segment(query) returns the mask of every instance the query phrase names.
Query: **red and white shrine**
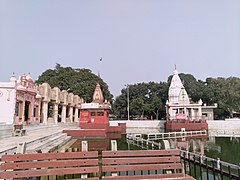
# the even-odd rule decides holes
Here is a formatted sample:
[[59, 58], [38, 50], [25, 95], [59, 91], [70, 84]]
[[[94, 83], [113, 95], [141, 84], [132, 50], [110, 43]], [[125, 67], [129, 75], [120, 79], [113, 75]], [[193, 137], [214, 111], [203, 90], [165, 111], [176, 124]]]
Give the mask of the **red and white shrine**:
[[109, 111], [111, 108], [111, 106], [109, 102], [105, 100], [104, 102], [103, 94], [101, 88], [99, 84], [97, 84], [95, 90], [93, 94], [92, 102], [90, 103], [82, 103], [80, 109], [80, 119], [79, 123], [80, 127], [85, 128], [89, 127], [94, 128], [99, 128], [106, 129], [107, 126], [109, 126]]
[[99, 84], [97, 84], [95, 90], [93, 94], [93, 98], [91, 103], [82, 103], [80, 107], [80, 114], [79, 125], [81, 129], [79, 130], [65, 130], [64, 132], [73, 137], [84, 138], [100, 137], [105, 138], [120, 138], [121, 134], [125, 134], [126, 132], [126, 123], [118, 123], [118, 126], [110, 126], [109, 123], [109, 110], [111, 109], [111, 105], [108, 101], [104, 100], [104, 99], [101, 88]]

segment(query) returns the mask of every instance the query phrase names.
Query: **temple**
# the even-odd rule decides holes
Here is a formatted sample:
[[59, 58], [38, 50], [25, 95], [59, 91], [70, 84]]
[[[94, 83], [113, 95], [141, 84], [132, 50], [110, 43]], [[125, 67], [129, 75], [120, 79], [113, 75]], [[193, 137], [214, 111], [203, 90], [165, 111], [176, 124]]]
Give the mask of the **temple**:
[[92, 102], [90, 103], [82, 103], [80, 109], [80, 119], [79, 123], [80, 127], [85, 128], [88, 126], [93, 128], [94, 127], [105, 127], [109, 126], [109, 111], [111, 108], [111, 106], [109, 102], [105, 100], [104, 102], [103, 94], [101, 88], [99, 84], [97, 84], [95, 90], [93, 94]]
[[80, 105], [84, 100], [77, 95], [72, 94], [74, 93], [69, 93], [65, 90], [61, 90], [57, 87], [51, 88], [48, 83], [44, 83], [40, 85], [35, 84], [35, 83], [29, 74], [20, 76], [18, 80], [16, 78], [14, 73], [11, 77], [9, 82], [0, 82], [0, 124], [37, 124], [41, 123], [46, 124], [53, 124], [71, 122], [79, 122], [79, 117]]
[[197, 102], [196, 103], [192, 102], [191, 101], [186, 90], [185, 89], [176, 69], [175, 68], [174, 72], [169, 89], [168, 95], [168, 99], [166, 103], [166, 113], [167, 117], [165, 125], [165, 129], [167, 132], [172, 131], [179, 131], [184, 129], [187, 130], [195, 130], [208, 129], [208, 125], [206, 121], [207, 120], [213, 120], [214, 116], [213, 112], [213, 108], [216, 108], [216, 104], [215, 106], [206, 106], [206, 104], [205, 103], [203, 107], [203, 103], [201, 99]]
[[38, 123], [40, 120], [40, 115], [41, 97], [38, 93], [38, 92], [30, 75], [31, 74], [20, 76], [18, 80], [16, 78], [14, 72], [9, 82], [1, 82], [0, 85], [0, 119], [1, 123], [12, 124], [34, 122]]
[[[110, 126], [109, 119], [109, 111], [111, 108], [111, 104], [106, 100], [104, 100], [103, 94], [101, 88], [99, 84], [97, 84], [95, 90], [93, 94], [92, 102], [90, 103], [82, 103], [80, 106], [80, 114], [79, 125], [81, 129], [79, 130], [68, 130], [64, 131], [64, 132], [73, 137], [82, 138], [86, 139], [87, 138], [97, 137], [100, 138], [121, 138], [121, 134], [125, 134], [126, 132], [126, 123], [120, 123], [119, 122], [117, 126]], [[106, 143], [105, 139], [104, 141], [99, 144], [106, 144]], [[104, 145], [105, 149], [108, 147]], [[109, 141], [108, 139], [107, 142]]]

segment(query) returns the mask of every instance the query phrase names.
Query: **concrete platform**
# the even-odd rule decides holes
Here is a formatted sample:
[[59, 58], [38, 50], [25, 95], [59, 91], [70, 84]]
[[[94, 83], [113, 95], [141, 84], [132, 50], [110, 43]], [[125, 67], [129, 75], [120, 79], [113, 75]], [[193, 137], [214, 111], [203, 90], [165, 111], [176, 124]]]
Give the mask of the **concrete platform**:
[[26, 142], [27, 146], [27, 150], [34, 146], [40, 145], [43, 140], [54, 136], [60, 133], [64, 131], [63, 130], [75, 129], [79, 129], [77, 123], [73, 123], [71, 124], [65, 123], [67, 124], [49, 125], [40, 125], [28, 126], [24, 126], [24, 129], [26, 129], [26, 135], [24, 136], [19, 136], [13, 137], [11, 136], [12, 130], [8, 128], [4, 133], [5, 134], [1, 134], [0, 143], [0, 156], [1, 158], [2, 154], [9, 153], [15, 153], [18, 144]]

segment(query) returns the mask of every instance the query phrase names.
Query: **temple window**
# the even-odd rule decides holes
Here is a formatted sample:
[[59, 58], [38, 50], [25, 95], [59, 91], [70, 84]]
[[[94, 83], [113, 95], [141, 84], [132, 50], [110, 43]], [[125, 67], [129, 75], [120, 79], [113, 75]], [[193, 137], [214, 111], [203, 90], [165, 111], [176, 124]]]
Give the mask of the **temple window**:
[[91, 116], [96, 116], [96, 113], [95, 112], [91, 112]]
[[104, 116], [104, 112], [97, 112], [97, 115], [100, 116]]
[[38, 106], [37, 106], [35, 107], [34, 108], [34, 117], [38, 117]]

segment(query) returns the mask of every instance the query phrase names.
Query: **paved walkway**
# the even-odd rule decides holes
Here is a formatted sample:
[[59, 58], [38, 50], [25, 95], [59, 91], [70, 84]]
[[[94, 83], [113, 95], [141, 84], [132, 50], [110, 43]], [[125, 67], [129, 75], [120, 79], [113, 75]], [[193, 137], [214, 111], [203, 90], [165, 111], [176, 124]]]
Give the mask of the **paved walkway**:
[[16, 150], [18, 144], [26, 142], [28, 146], [29, 145], [34, 142], [36, 143], [43, 138], [54, 134], [61, 133], [63, 130], [68, 129], [79, 129], [79, 128], [76, 123], [74, 124], [69, 124], [49, 125], [39, 125], [29, 126], [25, 126], [24, 129], [26, 129], [27, 134], [24, 136], [17, 136], [15, 137], [9, 136], [9, 129], [6, 131], [4, 136], [2, 137], [4, 138], [0, 138], [0, 156], [5, 153], [14, 153]]

